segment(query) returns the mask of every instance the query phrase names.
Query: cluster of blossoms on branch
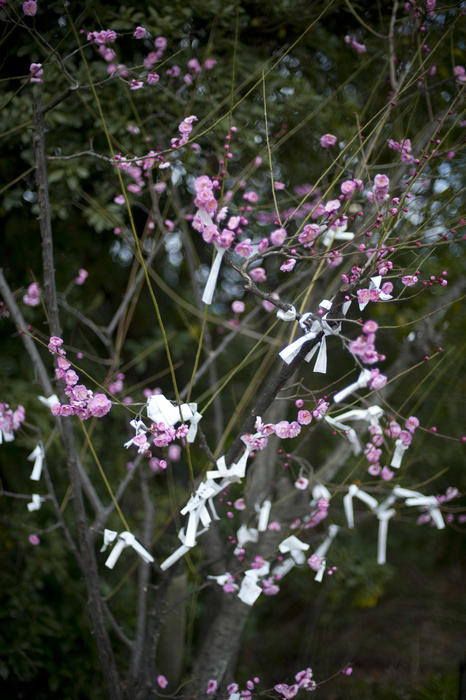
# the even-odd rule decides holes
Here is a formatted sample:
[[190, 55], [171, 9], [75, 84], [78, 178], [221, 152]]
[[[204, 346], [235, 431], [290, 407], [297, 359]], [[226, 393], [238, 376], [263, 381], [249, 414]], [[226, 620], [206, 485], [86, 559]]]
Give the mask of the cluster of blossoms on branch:
[[39, 305], [40, 301], [40, 290], [38, 284], [34, 282], [30, 284], [26, 293], [23, 297], [23, 302], [27, 305], [33, 307]]
[[69, 400], [68, 404], [55, 403], [51, 407], [52, 415], [69, 416], [74, 415], [78, 416], [81, 420], [85, 420], [91, 417], [99, 418], [105, 416], [110, 410], [112, 405], [109, 399], [103, 394], [99, 393], [95, 394], [83, 384], [78, 384], [79, 380], [79, 375], [71, 368], [71, 364], [66, 357], [66, 352], [63, 347], [63, 339], [53, 335], [49, 340], [48, 349], [51, 354], [56, 355], [57, 365], [55, 371], [56, 378], [65, 381], [65, 393]]
[[14, 411], [10, 409], [9, 404], [0, 402], [0, 444], [4, 441], [9, 442], [14, 440], [14, 433], [20, 426], [25, 419], [25, 410], [22, 405], [18, 405], [17, 409]]

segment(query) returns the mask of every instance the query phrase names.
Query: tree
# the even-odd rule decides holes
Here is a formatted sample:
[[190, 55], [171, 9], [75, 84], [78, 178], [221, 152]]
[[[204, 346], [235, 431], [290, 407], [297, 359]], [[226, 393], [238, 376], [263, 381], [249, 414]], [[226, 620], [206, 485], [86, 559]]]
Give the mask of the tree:
[[[365, 598], [386, 581], [392, 531], [402, 519], [442, 530], [462, 523], [458, 470], [442, 476], [436, 446], [453, 462], [461, 455], [460, 408], [454, 397], [428, 393], [448, 375], [455, 383], [463, 354], [453, 343], [462, 321], [460, 151], [465, 71], [456, 59], [462, 16], [454, 2], [436, 11], [435, 2], [358, 9], [349, 3], [276, 3], [267, 17], [256, 4], [198, 1], [192, 9], [178, 3], [166, 8], [83, 6], [81, 11], [52, 3], [44, 10], [32, 0], [3, 8], [6, 93], [2, 112], [5, 234], [8, 261], [0, 274], [7, 376], [2, 414], [3, 492], [18, 532], [7, 534], [12, 544], [30, 531], [26, 586], [40, 600], [36, 580], [48, 581], [66, 616], [80, 620], [72, 641], [86, 639], [85, 664], [91, 664], [86, 624], [92, 630], [107, 695], [112, 698], [191, 697], [239, 697], [235, 682], [251, 694], [289, 697], [315, 689], [309, 661], [266, 678], [273, 691], [242, 675], [239, 650], [250, 618], [278, 607], [293, 577], [318, 591], [357, 585]], [[9, 645], [23, 649], [26, 662], [7, 661], [4, 674], [13, 689], [54, 667], [24, 640], [29, 620], [21, 621]], [[31, 500], [28, 476], [13, 465], [29, 454], [38, 488]], [[56, 687], [73, 697], [71, 669], [54, 670]], [[90, 669], [84, 668], [74, 696], [89, 695]], [[350, 674], [350, 650], [328, 672]], [[25, 605], [14, 594], [15, 576], [7, 574], [12, 610]], [[62, 603], [59, 581], [73, 587], [73, 604]], [[39, 629], [55, 617], [40, 601]], [[447, 536], [422, 529], [419, 542]], [[25, 531], [23, 498], [31, 514]], [[44, 563], [48, 546], [53, 563], [49, 570]]]

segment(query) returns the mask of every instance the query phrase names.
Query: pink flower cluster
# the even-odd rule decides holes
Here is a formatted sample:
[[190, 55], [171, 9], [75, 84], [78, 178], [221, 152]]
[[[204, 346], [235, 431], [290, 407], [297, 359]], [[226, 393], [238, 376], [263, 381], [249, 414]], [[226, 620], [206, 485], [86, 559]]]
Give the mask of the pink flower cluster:
[[183, 120], [178, 126], [178, 130], [182, 136], [178, 137], [171, 138], [171, 146], [174, 148], [179, 148], [183, 146], [188, 142], [190, 133], [192, 132], [193, 127], [193, 123], [199, 119], [196, 116], [192, 115]]
[[[316, 527], [319, 523], [326, 519], [328, 515], [329, 501], [324, 498], [320, 498], [317, 503], [317, 509], [312, 512], [303, 529], [308, 529]], [[321, 558], [316, 556], [317, 555], [312, 555], [308, 560], [308, 564], [313, 569], [315, 564], [317, 567], [315, 570], [319, 569], [321, 562]], [[317, 559], [319, 560], [317, 563]]]
[[375, 337], [378, 326], [375, 321], [366, 321], [362, 329], [364, 335], [360, 335], [356, 340], [350, 342], [349, 349], [352, 354], [358, 356], [364, 364], [373, 364], [386, 359], [385, 355], [378, 353], [375, 348]]
[[411, 148], [412, 150], [411, 142], [409, 138], [401, 140], [403, 141], [399, 142], [392, 139], [387, 140], [388, 146], [393, 150], [399, 151], [401, 154], [401, 159], [404, 163], [408, 164], [413, 162], [414, 158], [411, 154]]
[[36, 0], [27, 0], [23, 3], [22, 8], [23, 12], [25, 16], [29, 16], [32, 17], [36, 15], [38, 9]]
[[320, 144], [322, 148], [328, 148], [336, 144], [337, 138], [334, 134], [327, 133], [320, 137]]
[[365, 45], [360, 43], [350, 35], [346, 35], [344, 39], [347, 44], [354, 48], [356, 52], [361, 54], [366, 52], [366, 50], [367, 50]]
[[42, 77], [44, 72], [41, 63], [31, 63], [29, 68], [30, 74], [29, 83], [43, 83], [43, 79]]
[[281, 683], [274, 686], [274, 690], [280, 695], [286, 699], [295, 697], [301, 688], [307, 691], [314, 691], [317, 687], [316, 683], [312, 678], [313, 673], [311, 669], [308, 668], [297, 673], [295, 676], [296, 683], [291, 685], [285, 683]]
[[312, 247], [313, 244], [320, 232], [320, 227], [316, 224], [308, 224], [303, 227], [302, 231], [298, 237], [299, 243], [305, 247]]
[[75, 284], [79, 286], [83, 285], [88, 276], [88, 272], [83, 268], [82, 268], [78, 270], [78, 274], [76, 278], [75, 279]]
[[57, 366], [55, 370], [55, 375], [57, 379], [64, 380], [66, 385], [65, 392], [69, 399], [69, 404], [62, 404], [58, 402], [51, 407], [51, 411], [53, 415], [67, 416], [76, 415], [83, 421], [91, 417], [104, 417], [110, 410], [112, 404], [104, 394], [94, 394], [82, 384], [78, 384], [79, 376], [74, 370], [70, 369], [71, 365], [66, 358], [66, 352], [62, 347], [64, 340], [56, 336], [52, 336], [49, 340], [48, 349], [51, 354], [57, 355]]
[[362, 180], [358, 179], [350, 179], [352, 180], [347, 180], [342, 183], [340, 187], [341, 193], [346, 197], [344, 198], [349, 199], [356, 189], [363, 190], [363, 184]]
[[23, 297], [23, 301], [26, 305], [31, 306], [35, 306], [39, 305], [40, 301], [40, 292], [38, 284], [34, 282], [28, 288], [27, 293]]
[[12, 411], [7, 403], [0, 403], [0, 444], [3, 438], [7, 442], [14, 440], [14, 431], [17, 430], [25, 419], [25, 408], [20, 404], [15, 411]]
[[374, 178], [373, 186], [372, 191], [368, 192], [368, 197], [369, 201], [373, 202], [375, 201], [380, 203], [386, 201], [388, 198], [388, 191], [390, 183], [389, 179], [386, 175], [382, 174], [377, 174]]
[[371, 435], [371, 442], [367, 443], [365, 447], [364, 453], [369, 464], [368, 473], [373, 476], [381, 476], [383, 480], [388, 481], [393, 478], [394, 472], [387, 466], [381, 466], [380, 459], [382, 455], [382, 451], [381, 447], [384, 441], [383, 433], [390, 438], [395, 439], [399, 439], [403, 445], [407, 447], [411, 444], [414, 432], [419, 425], [419, 420], [414, 415], [405, 420], [405, 430], [393, 419], [389, 423], [388, 428], [382, 431], [379, 425], [372, 425], [368, 428]]
[[102, 45], [116, 42], [117, 35], [115, 31], [111, 30], [103, 30], [101, 31], [87, 32], [87, 39], [90, 43], [98, 45]]

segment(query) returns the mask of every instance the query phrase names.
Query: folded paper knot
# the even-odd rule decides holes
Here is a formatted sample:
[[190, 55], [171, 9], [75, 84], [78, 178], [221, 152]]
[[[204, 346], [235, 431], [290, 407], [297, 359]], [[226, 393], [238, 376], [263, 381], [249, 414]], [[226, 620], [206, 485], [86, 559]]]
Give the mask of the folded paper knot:
[[31, 471], [30, 479], [35, 481], [39, 481], [41, 476], [43, 465], [43, 461], [45, 456], [43, 447], [39, 442], [36, 446], [32, 452], [28, 455], [27, 460], [30, 461], [34, 461], [32, 472]]
[[386, 564], [387, 531], [388, 533], [388, 522], [395, 513], [395, 509], [387, 509], [383, 510], [377, 509], [376, 513], [379, 521], [377, 556], [377, 563], [381, 565]]
[[[369, 289], [377, 289], [379, 292], [378, 299], [381, 301], [386, 301], [391, 300], [393, 296], [380, 290], [380, 288], [382, 281], [382, 276], [378, 275], [370, 278]], [[359, 302], [359, 308], [362, 312], [369, 302], [370, 301]]]
[[119, 532], [106, 529], [104, 531], [103, 544], [100, 550], [100, 552], [102, 552], [106, 551], [107, 547], [117, 538]]
[[305, 361], [309, 362], [317, 352], [316, 362], [313, 371], [320, 373], [326, 373], [327, 365], [327, 355], [326, 336], [331, 335], [337, 335], [340, 331], [341, 327], [341, 323], [330, 325], [327, 320], [327, 316], [332, 306], [332, 302], [326, 299], [320, 302], [319, 306], [328, 312], [321, 316], [314, 318], [311, 313], [304, 313], [299, 320], [299, 325], [304, 330], [304, 335], [294, 341], [280, 351], [279, 355], [286, 364], [290, 364], [298, 355], [303, 345], [315, 339], [321, 334], [320, 339], [305, 357]]
[[371, 377], [371, 370], [363, 369], [359, 376], [358, 380], [334, 395], [334, 402], [338, 403], [342, 401], [350, 395], [359, 389], [367, 387]]
[[353, 454], [357, 455], [361, 453], [362, 449], [355, 430], [346, 424], [342, 422], [338, 419], [333, 418], [329, 416], [325, 416], [324, 420], [333, 427], [338, 429], [342, 431], [352, 446]]
[[261, 507], [257, 506], [258, 518], [258, 528], [257, 528], [259, 532], [263, 532], [267, 530], [268, 523], [272, 504], [270, 500], [265, 500]]
[[294, 306], [291, 306], [287, 311], [280, 309], [277, 312], [276, 317], [286, 322], [296, 320], [297, 314], [297, 312]]
[[349, 486], [348, 492], [343, 499], [345, 514], [347, 520], [348, 528], [353, 529], [354, 525], [353, 498], [356, 497], [367, 505], [371, 510], [375, 510], [378, 506], [378, 502], [375, 498], [358, 488], [354, 483]]
[[402, 459], [405, 452], [409, 446], [405, 444], [398, 438], [395, 442], [395, 448], [393, 456], [391, 461], [390, 466], [398, 469], [400, 468]]
[[[162, 394], [154, 394], [149, 397], [147, 401], [146, 408], [147, 415], [152, 422], [157, 423], [161, 422], [167, 425], [173, 426], [180, 422], [184, 422], [189, 423], [189, 429], [187, 435], [188, 442], [194, 442], [197, 432], [199, 423], [202, 418], [201, 414], [197, 412], [197, 404], [192, 402], [179, 405], [175, 405]], [[135, 421], [146, 429], [142, 421]]]
[[303, 564], [305, 560], [305, 557], [303, 553], [309, 549], [309, 544], [305, 543], [300, 540], [295, 536], [291, 535], [283, 540], [279, 545], [279, 549], [281, 553], [290, 553], [291, 556], [295, 564]]
[[[133, 534], [127, 531], [124, 531], [118, 535], [117, 541], [109, 555], [105, 563], [108, 568], [113, 569], [123, 550], [128, 547], [133, 548], [138, 555], [147, 563], [151, 563], [154, 562], [154, 558], [136, 539]], [[104, 536], [104, 544], [105, 542], [105, 534]], [[112, 538], [113, 541], [116, 538]]]
[[52, 406], [60, 403], [58, 396], [55, 394], [53, 394], [48, 397], [38, 396], [38, 399], [41, 403], [49, 408], [53, 407]]
[[32, 501], [27, 504], [27, 508], [29, 512], [32, 512], [40, 509], [43, 501], [46, 499], [42, 497], [38, 494], [32, 494], [31, 497]]

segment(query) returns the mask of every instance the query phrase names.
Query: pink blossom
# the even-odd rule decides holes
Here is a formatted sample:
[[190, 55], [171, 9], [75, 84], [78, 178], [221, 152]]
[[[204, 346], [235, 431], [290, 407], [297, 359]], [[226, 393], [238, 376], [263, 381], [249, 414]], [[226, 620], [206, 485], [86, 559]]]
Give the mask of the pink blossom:
[[280, 266], [280, 270], [284, 272], [289, 272], [293, 270], [296, 264], [296, 260], [294, 259], [288, 259]]
[[336, 211], [340, 208], [341, 204], [339, 200], [335, 199], [336, 200], [329, 200], [325, 205], [325, 212], [330, 213]]
[[305, 477], [301, 476], [295, 481], [294, 485], [296, 489], [301, 490], [305, 490], [308, 488], [309, 484], [309, 480]]
[[187, 65], [188, 65], [189, 70], [194, 73], [198, 73], [201, 71], [201, 67], [198, 60], [195, 58], [189, 60]]
[[24, 15], [32, 17], [36, 15], [38, 7], [37, 6], [37, 2], [34, 1], [36, 0], [27, 0], [23, 3], [22, 8]]
[[300, 425], [307, 425], [311, 423], [312, 419], [312, 415], [310, 411], [306, 410], [300, 410], [298, 413], [297, 419]]
[[271, 531], [279, 531], [281, 530], [281, 526], [279, 522], [277, 521], [271, 521], [268, 526], [268, 530]]
[[110, 411], [112, 404], [104, 394], [96, 394], [88, 401], [88, 407], [93, 417], [101, 417], [105, 415]]
[[75, 284], [78, 285], [83, 285], [88, 276], [88, 272], [83, 268], [82, 268], [78, 270], [78, 275], [75, 280]]
[[160, 77], [156, 72], [152, 72], [147, 75], [147, 76], [146, 80], [149, 85], [154, 85], [158, 83], [160, 78]]
[[371, 369], [371, 376], [369, 380], [369, 388], [372, 390], [378, 390], [382, 388], [386, 385], [387, 381], [387, 377], [381, 373], [378, 368]]
[[35, 306], [39, 305], [40, 301], [40, 293], [38, 284], [34, 282], [28, 288], [27, 293], [23, 297], [23, 301], [26, 305], [31, 306]]
[[40, 538], [35, 534], [30, 534], [28, 537], [28, 542], [34, 546], [36, 546], [40, 544]]
[[236, 254], [242, 257], [246, 258], [250, 257], [253, 253], [253, 248], [251, 244], [251, 239], [248, 238], [241, 241], [235, 246], [234, 250]]
[[282, 228], [279, 228], [275, 230], [270, 234], [270, 240], [273, 245], [282, 245], [286, 238], [287, 234], [286, 229]]
[[386, 466], [384, 466], [381, 471], [380, 475], [384, 481], [388, 481], [392, 479], [395, 473]]
[[254, 281], [258, 283], [267, 281], [266, 280], [266, 274], [264, 268], [261, 267], [257, 267], [250, 271], [250, 275]]
[[243, 313], [245, 309], [245, 305], [244, 302], [238, 300], [234, 300], [236, 301], [233, 301], [231, 307], [234, 313], [238, 313], [239, 314]]
[[348, 196], [352, 194], [356, 188], [356, 184], [354, 180], [347, 180], [342, 183], [340, 187], [342, 194]]
[[307, 563], [311, 569], [315, 570], [313, 571], [318, 571], [322, 563], [322, 557], [316, 554], [312, 554], [307, 560]]
[[323, 135], [320, 139], [320, 144], [322, 148], [327, 148], [332, 146], [336, 144], [337, 138], [335, 135], [328, 133]]
[[285, 189], [285, 184], [281, 182], [277, 181], [275, 181], [274, 184], [274, 189], [278, 191], [281, 190]]
[[156, 38], [154, 44], [156, 48], [162, 51], [166, 49], [168, 43], [166, 38], [162, 36]]
[[406, 275], [401, 278], [402, 283], [407, 286], [414, 286], [418, 281], [418, 277], [415, 275]]
[[409, 432], [414, 433], [414, 432], [419, 425], [420, 423], [418, 418], [414, 416], [410, 416], [405, 422], [406, 427]]
[[206, 59], [203, 65], [203, 67], [207, 70], [212, 70], [215, 66], [217, 62], [215, 59]]
[[309, 224], [304, 227], [302, 231], [298, 237], [299, 242], [305, 247], [312, 247], [313, 243], [320, 232], [320, 227], [315, 224]]
[[146, 35], [146, 30], [145, 28], [141, 26], [137, 26], [133, 34], [133, 37], [137, 39], [143, 39]]
[[215, 680], [209, 680], [207, 684], [206, 695], [209, 695], [214, 694], [217, 688], [217, 681]]
[[44, 72], [41, 63], [31, 63], [29, 68], [30, 76], [29, 83], [43, 83], [42, 77]]
[[251, 203], [256, 203], [258, 200], [258, 194], [254, 191], [251, 190], [246, 192], [243, 195], [243, 199], [250, 202]]
[[235, 509], [240, 511], [245, 510], [246, 506], [246, 504], [244, 498], [239, 498], [235, 500], [233, 504]]
[[166, 688], [168, 684], [168, 681], [164, 675], [158, 675], [157, 678], [157, 682], [160, 688]]

